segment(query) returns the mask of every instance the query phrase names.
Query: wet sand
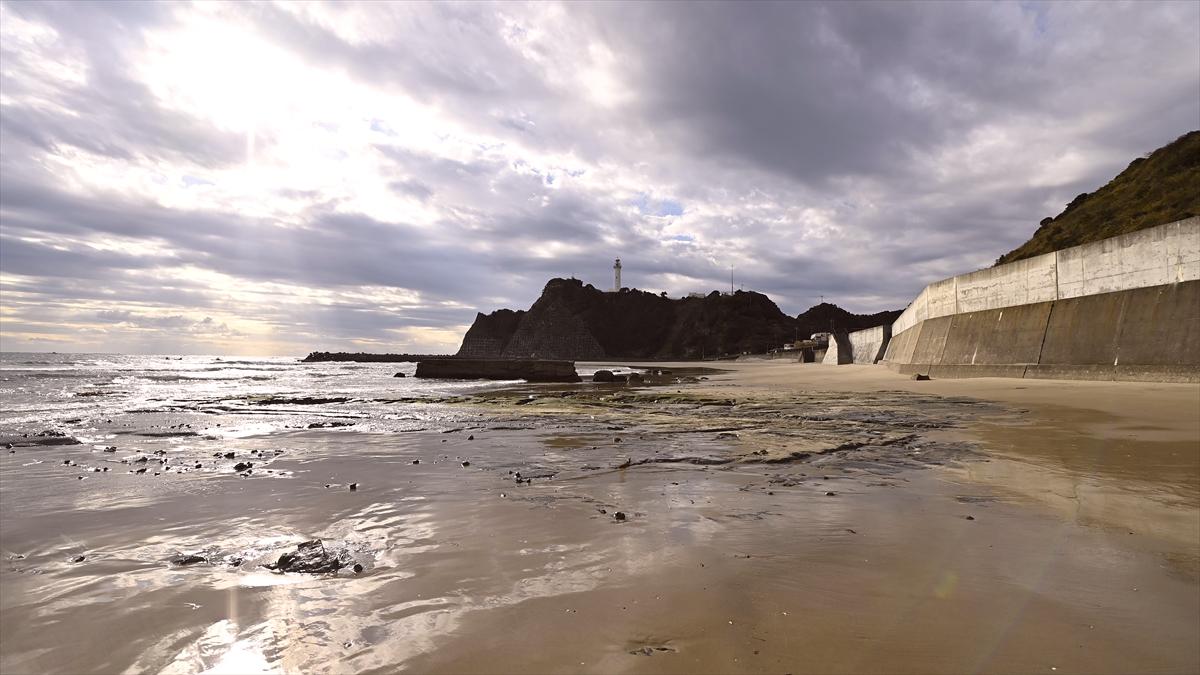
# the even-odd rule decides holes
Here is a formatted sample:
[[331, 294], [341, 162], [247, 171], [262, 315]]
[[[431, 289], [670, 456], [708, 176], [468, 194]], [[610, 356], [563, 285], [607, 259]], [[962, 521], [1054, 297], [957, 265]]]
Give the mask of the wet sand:
[[[749, 362], [695, 384], [643, 389], [534, 387], [440, 402], [460, 412], [453, 429], [383, 434], [349, 428], [304, 430], [238, 441], [237, 457], [271, 455], [255, 475], [189, 473], [149, 478], [90, 445], [23, 449], [0, 460], [0, 670], [6, 673], [47, 672], [758, 672], [970, 672], [1200, 672], [1200, 389], [1194, 386], [984, 380], [910, 381], [880, 368]], [[314, 537], [347, 551], [365, 569], [328, 576], [274, 574], [262, 566], [296, 543]], [[200, 458], [231, 444], [198, 439], [185, 450]], [[81, 468], [106, 463], [121, 472], [80, 481]], [[210, 562], [180, 568], [169, 560], [184, 552], [200, 552]]]

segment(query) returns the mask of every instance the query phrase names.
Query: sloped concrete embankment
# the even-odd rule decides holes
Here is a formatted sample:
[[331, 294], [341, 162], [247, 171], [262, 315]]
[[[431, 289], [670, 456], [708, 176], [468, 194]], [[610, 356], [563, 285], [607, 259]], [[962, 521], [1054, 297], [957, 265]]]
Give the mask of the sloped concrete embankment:
[[921, 322], [893, 339], [890, 365], [902, 373], [924, 373], [936, 377], [1027, 377], [1063, 379], [1200, 382], [1200, 280], [1181, 283], [935, 318]]
[[884, 361], [901, 373], [923, 373], [944, 377], [981, 376], [1200, 382], [1200, 217], [1190, 219], [937, 282], [927, 287], [893, 325], [893, 334]]

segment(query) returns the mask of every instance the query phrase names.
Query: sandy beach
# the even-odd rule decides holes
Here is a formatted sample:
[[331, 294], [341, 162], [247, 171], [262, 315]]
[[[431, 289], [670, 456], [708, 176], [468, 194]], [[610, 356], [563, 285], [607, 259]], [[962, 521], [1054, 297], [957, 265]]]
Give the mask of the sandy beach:
[[[254, 457], [255, 473], [140, 475], [93, 445], [22, 448], [0, 460], [0, 669], [7, 673], [155, 672], [802, 673], [865, 672], [1188, 673], [1200, 671], [1200, 390], [1187, 385], [985, 379], [913, 381], [881, 368], [752, 361], [714, 364], [703, 380], [662, 387], [525, 386], [403, 405], [455, 411], [443, 428], [387, 434], [365, 427], [302, 429], [229, 441], [197, 437], [161, 446], [162, 455], [190, 462], [236, 445], [236, 459]], [[314, 537], [363, 567], [330, 575], [276, 574], [265, 567], [297, 543]], [[201, 424], [202, 415], [175, 412], [141, 416], [139, 424]], [[180, 553], [201, 553], [202, 564], [172, 564]], [[106, 462], [118, 470], [76, 478]]]

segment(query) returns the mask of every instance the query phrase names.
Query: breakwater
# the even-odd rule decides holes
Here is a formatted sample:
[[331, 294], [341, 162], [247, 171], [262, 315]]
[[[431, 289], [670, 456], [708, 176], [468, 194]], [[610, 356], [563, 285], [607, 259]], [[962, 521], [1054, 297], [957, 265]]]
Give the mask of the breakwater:
[[531, 382], [579, 382], [580, 378], [576, 372], [573, 361], [562, 360], [508, 359], [476, 359], [457, 357], [444, 357], [422, 360], [418, 362], [415, 376], [419, 378], [514, 380], [522, 379]]

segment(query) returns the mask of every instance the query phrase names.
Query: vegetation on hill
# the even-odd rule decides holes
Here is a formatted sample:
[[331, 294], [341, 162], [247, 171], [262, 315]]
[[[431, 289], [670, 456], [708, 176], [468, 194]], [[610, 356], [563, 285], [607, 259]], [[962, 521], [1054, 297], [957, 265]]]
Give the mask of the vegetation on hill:
[[796, 317], [798, 334], [804, 339], [818, 332], [847, 333], [882, 325], [894, 323], [903, 310], [884, 311], [873, 314], [854, 314], [834, 304], [822, 302]]
[[996, 260], [998, 265], [1175, 221], [1200, 214], [1200, 131], [1192, 131], [1143, 158], [1136, 159], [1112, 181], [1094, 192], [1080, 194], [1056, 217], [1044, 219], [1030, 240]]

